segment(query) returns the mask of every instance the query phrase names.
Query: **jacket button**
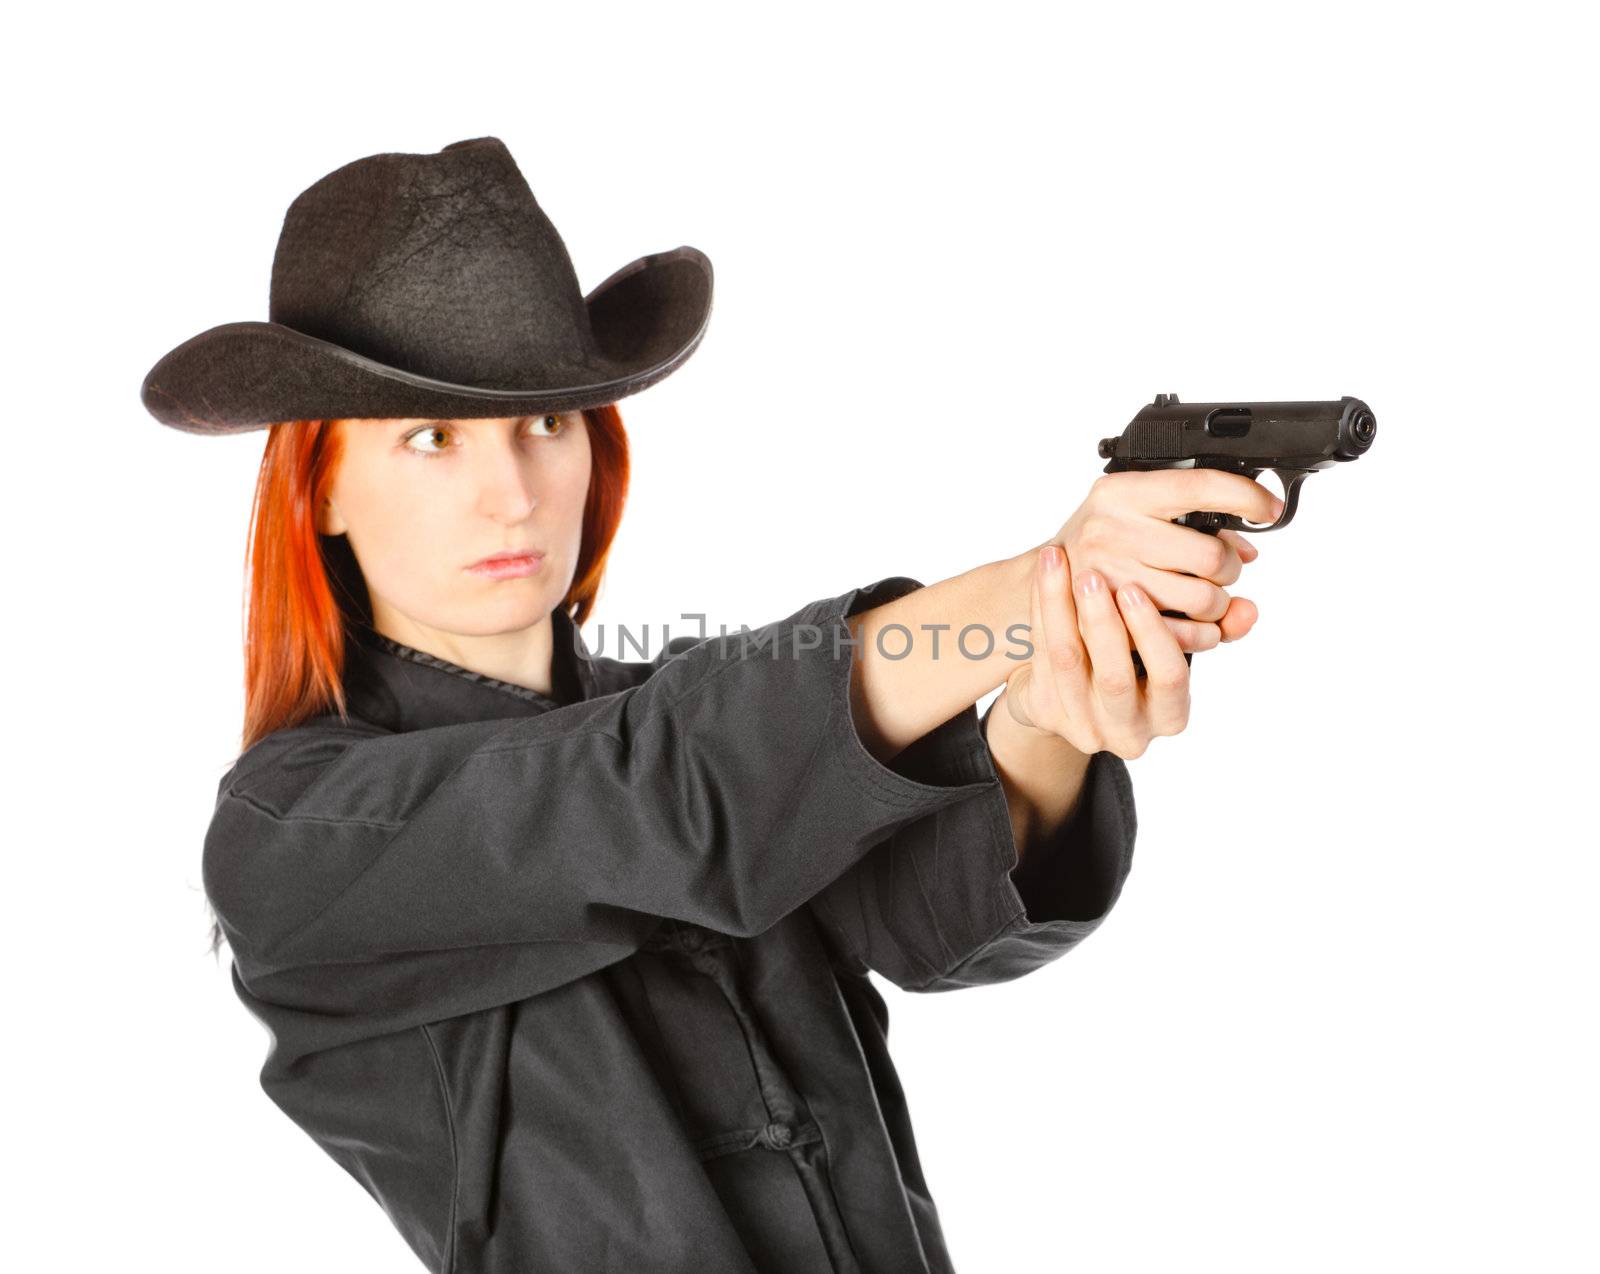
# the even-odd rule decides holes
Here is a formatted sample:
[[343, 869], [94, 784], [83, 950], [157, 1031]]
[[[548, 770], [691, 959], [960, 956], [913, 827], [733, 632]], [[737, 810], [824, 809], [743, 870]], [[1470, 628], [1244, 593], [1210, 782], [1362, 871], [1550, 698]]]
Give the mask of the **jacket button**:
[[784, 1148], [790, 1145], [793, 1137], [792, 1129], [786, 1124], [779, 1122], [768, 1123], [764, 1131], [765, 1139], [773, 1148]]

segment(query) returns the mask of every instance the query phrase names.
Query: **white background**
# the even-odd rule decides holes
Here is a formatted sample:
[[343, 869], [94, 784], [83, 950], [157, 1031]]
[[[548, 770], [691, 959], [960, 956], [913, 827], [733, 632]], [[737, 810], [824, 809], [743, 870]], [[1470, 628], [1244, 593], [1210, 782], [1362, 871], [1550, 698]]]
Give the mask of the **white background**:
[[285, 208], [298, 191], [351, 158], [493, 134], [506, 141], [564, 238], [586, 290], [641, 253], [693, 243], [716, 264], [716, 307], [704, 345], [674, 376], [622, 406], [634, 449], [634, 487], [597, 619], [635, 624], [694, 611], [752, 626], [890, 573], [933, 582], [1042, 541], [1070, 515], [1101, 468], [1094, 447], [1160, 391], [1191, 400], [1364, 397], [1380, 423], [1368, 457], [1307, 482], [1299, 513], [1232, 590], [1258, 602], [1262, 619], [1244, 643], [1195, 656], [1191, 726], [1131, 763], [1140, 820], [1134, 874], [1105, 926], [1060, 962], [1007, 986], [922, 997], [883, 985], [927, 1175], [960, 1271], [1594, 1270], [1596, 1159], [1593, 561], [1597, 406], [1593, 44], [1564, 5], [654, 6], [462, 5], [76, 10], [15, 34], [6, 94], [6, 342], [14, 437], [5, 504], [9, 544], [6, 999], [12, 1267], [408, 1271], [417, 1263], [379, 1208], [257, 1088], [267, 1040], [204, 949], [200, 843], [241, 722], [240, 604], [246, 515], [264, 433], [202, 439], [159, 427], [138, 403], [142, 375], [170, 347], [214, 324], [266, 317], [270, 262]]

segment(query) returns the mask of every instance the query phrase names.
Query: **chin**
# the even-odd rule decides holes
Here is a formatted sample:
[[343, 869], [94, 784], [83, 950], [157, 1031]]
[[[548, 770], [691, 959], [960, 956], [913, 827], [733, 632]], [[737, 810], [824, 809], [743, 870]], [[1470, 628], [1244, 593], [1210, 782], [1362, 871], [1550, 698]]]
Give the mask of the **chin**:
[[462, 620], [471, 620], [471, 627], [461, 631], [475, 635], [496, 635], [529, 629], [542, 621], [560, 604], [560, 597], [551, 598], [542, 587], [504, 588], [505, 584], [520, 584], [532, 581], [503, 581], [504, 591], [488, 602], [480, 601], [477, 605], [466, 608]]

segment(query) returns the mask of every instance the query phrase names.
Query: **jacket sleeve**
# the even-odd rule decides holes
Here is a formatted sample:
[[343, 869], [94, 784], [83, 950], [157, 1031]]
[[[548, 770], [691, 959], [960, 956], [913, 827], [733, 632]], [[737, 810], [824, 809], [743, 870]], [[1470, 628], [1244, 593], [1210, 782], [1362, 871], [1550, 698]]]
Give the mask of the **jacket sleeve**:
[[831, 944], [838, 967], [860, 975], [870, 969], [905, 990], [922, 992], [954, 990], [1011, 981], [1062, 957], [1102, 923], [1117, 900], [1131, 868], [1137, 816], [1126, 761], [1106, 750], [1091, 756], [1080, 802], [1071, 819], [1047, 842], [1031, 847], [1019, 863], [1007, 802], [986, 741], [987, 711], [980, 722], [974, 705], [919, 740], [894, 760], [910, 775], [928, 783], [983, 783], [981, 795], [933, 812], [897, 829], [811, 900], [811, 909]]
[[278, 1039], [281, 1057], [522, 999], [630, 955], [665, 916], [739, 936], [757, 935], [803, 904], [886, 835], [985, 790], [975, 778], [914, 777], [874, 759], [856, 734], [848, 694], [854, 653], [843, 617], [912, 581], [894, 578], [811, 604], [754, 632], [709, 638], [659, 661], [645, 681], [622, 691], [533, 715], [393, 733], [330, 717], [274, 733], [249, 749], [222, 780], [203, 852], [203, 886], [233, 951], [236, 989]]

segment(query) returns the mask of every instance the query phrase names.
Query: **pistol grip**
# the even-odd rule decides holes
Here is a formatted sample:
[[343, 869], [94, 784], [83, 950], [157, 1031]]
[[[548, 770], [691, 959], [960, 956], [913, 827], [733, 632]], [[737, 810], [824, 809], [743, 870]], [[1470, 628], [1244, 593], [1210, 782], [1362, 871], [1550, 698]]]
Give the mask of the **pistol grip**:
[[[1193, 511], [1172, 520], [1176, 523], [1214, 536], [1221, 528], [1252, 532], [1262, 532], [1280, 529], [1291, 521], [1297, 508], [1300, 487], [1313, 470], [1271, 466], [1284, 486], [1284, 510], [1274, 522], [1260, 526], [1250, 524], [1234, 514], [1214, 511]], [[1134, 650], [1131, 655], [1137, 678], [1148, 676], [1138, 652]], [[1185, 613], [1170, 610], [1163, 610], [1159, 613], [1166, 617], [1189, 618]], [[1184, 661], [1192, 667], [1192, 652], [1184, 651]], [[1250, 476], [1254, 478], [1265, 470], [1255, 470]]]

